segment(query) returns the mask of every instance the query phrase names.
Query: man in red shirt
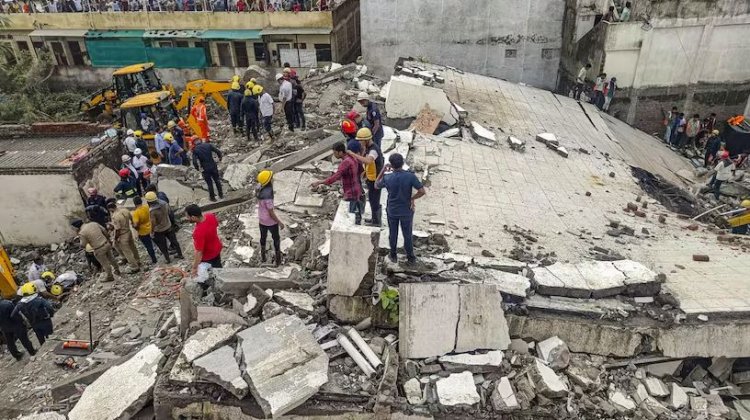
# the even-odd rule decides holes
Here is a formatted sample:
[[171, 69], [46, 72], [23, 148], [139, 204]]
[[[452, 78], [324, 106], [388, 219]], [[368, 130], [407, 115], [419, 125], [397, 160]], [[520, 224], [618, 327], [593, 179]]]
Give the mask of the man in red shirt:
[[[334, 156], [341, 161], [336, 172], [326, 179], [313, 182], [310, 186], [314, 189], [323, 184], [330, 185], [341, 179], [343, 190], [344, 200], [349, 202], [349, 212], [355, 214], [355, 224], [361, 224], [361, 218], [364, 211], [364, 202], [361, 198], [363, 194], [359, 180], [359, 169], [361, 166], [357, 160], [346, 152], [347, 149], [344, 143], [337, 143], [332, 147]], [[361, 146], [358, 141], [350, 142], [349, 150], [357, 154], [361, 152]]]
[[193, 235], [194, 249], [195, 249], [192, 267], [192, 275], [196, 277], [199, 264], [203, 262], [209, 263], [213, 267], [218, 268], [222, 268], [221, 251], [223, 246], [218, 235], [218, 222], [215, 215], [212, 213], [203, 214], [199, 206], [195, 204], [191, 204], [186, 207], [186, 211], [189, 221], [195, 224]]

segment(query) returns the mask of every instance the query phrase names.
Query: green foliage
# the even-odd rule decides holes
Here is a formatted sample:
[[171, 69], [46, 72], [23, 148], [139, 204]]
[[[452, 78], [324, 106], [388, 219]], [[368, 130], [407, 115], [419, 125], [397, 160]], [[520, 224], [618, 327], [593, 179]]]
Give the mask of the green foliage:
[[382, 308], [388, 312], [389, 319], [393, 324], [398, 323], [399, 303], [399, 293], [398, 289], [386, 287], [380, 294], [380, 300]]

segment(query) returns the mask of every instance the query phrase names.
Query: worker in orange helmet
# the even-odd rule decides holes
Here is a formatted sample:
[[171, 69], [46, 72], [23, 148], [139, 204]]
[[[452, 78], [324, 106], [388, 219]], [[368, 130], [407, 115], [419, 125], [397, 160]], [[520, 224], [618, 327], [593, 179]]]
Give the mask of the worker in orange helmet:
[[346, 115], [346, 118], [356, 123], [358, 129], [361, 128], [371, 128], [368, 121], [363, 118], [361, 114], [355, 110], [351, 109], [353, 110], [349, 111]]
[[341, 123], [340, 127], [341, 131], [347, 138], [347, 142], [356, 138], [356, 134], [358, 129], [357, 124], [353, 121], [349, 119], [344, 119]]
[[205, 103], [205, 99], [203, 96], [199, 96], [196, 101], [190, 112], [191, 116], [195, 119], [199, 127], [199, 132], [195, 134], [200, 138], [204, 139], [208, 139], [209, 135], [209, 130], [207, 112]]

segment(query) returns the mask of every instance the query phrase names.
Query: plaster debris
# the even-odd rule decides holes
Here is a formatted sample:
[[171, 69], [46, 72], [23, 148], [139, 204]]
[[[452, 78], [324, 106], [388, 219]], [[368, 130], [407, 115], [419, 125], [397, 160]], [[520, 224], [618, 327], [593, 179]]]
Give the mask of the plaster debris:
[[512, 136], [508, 136], [507, 140], [509, 145], [511, 149], [519, 151], [521, 151], [525, 150], [526, 142], [517, 138], [517, 137]]
[[610, 391], [608, 398], [608, 401], [621, 413], [625, 413], [632, 412], [636, 407], [635, 402], [624, 393], [621, 391]]
[[559, 337], [555, 336], [537, 343], [537, 356], [541, 359], [550, 367], [555, 370], [563, 369], [567, 367], [570, 361], [570, 352], [567, 345]]
[[495, 383], [495, 387], [491, 395], [491, 403], [494, 410], [503, 413], [514, 411], [520, 409], [520, 406], [517, 400], [511, 384], [507, 377], [503, 377]]
[[462, 354], [450, 355], [441, 356], [438, 360], [448, 368], [453, 367], [459, 369], [468, 370], [473, 373], [477, 373], [486, 369], [493, 370], [501, 366], [503, 358], [503, 351], [491, 351], [484, 354], [470, 354], [466, 353]]
[[497, 140], [495, 133], [487, 129], [480, 124], [474, 121], [471, 121], [471, 127], [473, 132], [477, 138], [478, 141], [482, 141], [487, 142], [494, 144]]
[[314, 312], [314, 304], [315, 300], [307, 293], [301, 293], [285, 291], [279, 291], [274, 294], [274, 298], [280, 301], [285, 304], [290, 305], [298, 309], [308, 312]]
[[568, 390], [567, 386], [556, 373], [541, 360], [537, 358], [529, 371], [530, 378], [534, 384], [538, 392], [549, 398], [558, 398], [567, 395]]
[[416, 378], [412, 378], [404, 383], [404, 388], [405, 394], [409, 404], [416, 405], [420, 405], [424, 403], [422, 389], [419, 380]]
[[191, 363], [198, 358], [210, 352], [223, 345], [235, 336], [234, 335], [241, 330], [241, 327], [228, 324], [222, 324], [217, 326], [202, 329], [198, 331], [185, 341], [181, 354], [186, 362]]
[[669, 400], [669, 407], [675, 410], [679, 409], [686, 406], [689, 402], [688, 397], [682, 387], [675, 383], [670, 384], [671, 390]]
[[443, 406], [466, 405], [473, 405], [480, 402], [480, 398], [475, 386], [473, 376], [471, 372], [465, 372], [452, 374], [445, 378], [438, 379], [436, 385], [438, 400]]

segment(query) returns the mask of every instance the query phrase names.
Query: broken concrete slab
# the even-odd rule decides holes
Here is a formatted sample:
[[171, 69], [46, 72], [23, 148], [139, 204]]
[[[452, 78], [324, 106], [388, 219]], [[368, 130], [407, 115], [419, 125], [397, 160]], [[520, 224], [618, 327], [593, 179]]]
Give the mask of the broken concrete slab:
[[374, 275], [380, 238], [380, 230], [354, 224], [349, 215], [347, 203], [342, 201], [335, 216], [330, 232], [331, 237], [328, 261], [328, 275], [327, 290], [328, 294], [348, 296], [354, 296], [358, 291], [362, 294], [369, 293], [374, 282]]
[[690, 410], [703, 414], [707, 414], [708, 408], [708, 401], [704, 397], [696, 396], [689, 396], [690, 404]]
[[674, 376], [677, 374], [678, 370], [682, 364], [682, 360], [677, 360], [673, 361], [658, 363], [649, 364], [643, 367], [649, 375], [659, 378], [663, 378], [669, 376]]
[[708, 394], [704, 396], [708, 404], [707, 411], [710, 418], [725, 418], [729, 414], [729, 410], [724, 403], [722, 397], [717, 394]]
[[557, 312], [574, 315], [600, 318], [607, 314], [614, 313], [633, 312], [637, 310], [634, 306], [616, 299], [585, 299], [571, 298], [559, 296], [545, 296], [536, 294], [525, 299], [525, 303], [528, 308], [537, 309], [550, 312]]
[[245, 297], [253, 284], [263, 289], [286, 289], [296, 287], [295, 281], [297, 280], [299, 270], [295, 267], [291, 265], [278, 268], [250, 267], [246, 268], [225, 268], [213, 269], [215, 280], [215, 287], [226, 294], [237, 297]]
[[234, 163], [228, 165], [224, 171], [222, 177], [234, 191], [244, 189], [254, 182], [254, 178], [257, 172], [255, 165], [243, 163]]
[[152, 344], [145, 347], [128, 360], [120, 365], [111, 368], [85, 389], [81, 397], [68, 415], [69, 420], [107, 420], [119, 418], [130, 418], [142, 409], [151, 398], [151, 393], [156, 381], [158, 368], [164, 356], [160, 349], [156, 345]]
[[537, 342], [536, 348], [538, 357], [554, 370], [558, 370], [566, 368], [570, 362], [570, 352], [566, 343], [557, 336], [553, 336], [545, 340]]
[[540, 359], [536, 358], [529, 371], [529, 377], [534, 384], [537, 392], [549, 398], [559, 398], [567, 395], [568, 388], [565, 382], [549, 367]]
[[198, 358], [222, 346], [234, 337], [235, 334], [242, 329], [239, 325], [222, 324], [214, 327], [205, 328], [198, 331], [185, 341], [181, 354], [186, 362], [191, 363]]
[[439, 404], [446, 406], [465, 405], [473, 405], [480, 402], [480, 397], [477, 392], [472, 373], [467, 371], [460, 373], [454, 373], [445, 378], [437, 379], [436, 386]]
[[346, 296], [334, 295], [329, 297], [328, 305], [328, 309], [335, 319], [346, 324], [356, 324], [368, 318], [371, 318], [372, 325], [383, 328], [393, 328], [397, 326], [397, 323], [390, 319], [389, 313], [384, 310], [381, 305], [373, 305], [371, 298], [362, 296]]
[[453, 114], [452, 104], [443, 90], [427, 86], [419, 85], [392, 77], [385, 105], [386, 110], [389, 118], [411, 118], [417, 116], [425, 104], [429, 104], [431, 108], [441, 115], [442, 120], [449, 125], [453, 125], [458, 121]]
[[55, 412], [43, 412], [41, 413], [37, 413], [24, 416], [17, 419], [18, 420], [67, 420], [67, 417], [65, 415]]
[[615, 268], [622, 272], [626, 278], [624, 282], [626, 286], [625, 294], [632, 296], [653, 296], [659, 293], [661, 289], [661, 281], [656, 273], [640, 263], [630, 260], [619, 260], [611, 262]]
[[585, 261], [574, 265], [586, 282], [592, 293], [592, 298], [598, 298], [617, 295], [625, 291], [625, 276], [622, 272], [615, 268], [612, 262], [606, 261]]
[[484, 268], [474, 265], [470, 265], [464, 270], [451, 270], [440, 273], [439, 277], [445, 279], [459, 280], [463, 282], [489, 284], [496, 286], [502, 294], [520, 297], [527, 297], [531, 286], [529, 279], [524, 276], [490, 268]]
[[656, 345], [662, 352], [664, 356], [679, 358], [684, 357], [725, 357], [729, 358], [750, 357], [750, 324], [738, 322], [714, 322], [710, 324], [691, 324], [687, 325], [681, 324], [668, 329], [659, 330]]
[[589, 364], [578, 358], [571, 359], [571, 361], [565, 372], [572, 382], [582, 387], [586, 390], [598, 389], [601, 384], [602, 371], [599, 367]]
[[286, 169], [291, 168], [306, 162], [314, 158], [322, 153], [330, 150], [334, 144], [345, 141], [343, 134], [339, 132], [337, 132], [299, 151], [298, 151], [271, 165], [270, 170], [276, 174]]
[[471, 128], [477, 141], [483, 144], [491, 145], [497, 143], [497, 138], [494, 132], [484, 127], [480, 124], [474, 121], [471, 121]]
[[522, 151], [526, 149], [525, 148], [526, 142], [517, 138], [517, 137], [512, 136], [508, 136], [507, 141], [509, 145], [512, 150]]
[[409, 404], [416, 405], [420, 405], [424, 403], [423, 395], [420, 383], [417, 378], [412, 378], [404, 383], [404, 389], [405, 395]]
[[491, 395], [491, 403], [494, 410], [503, 413], [511, 412], [521, 408], [511, 384], [507, 376], [501, 378], [496, 383], [493, 391]]
[[580, 298], [601, 298], [626, 293], [641, 296], [649, 292], [658, 293], [661, 287], [658, 276], [641, 264], [630, 260], [614, 261], [586, 261], [575, 264], [563, 263], [558, 262], [552, 265], [533, 269], [534, 279], [537, 284], [537, 292], [546, 295]]
[[214, 326], [222, 324], [230, 324], [244, 326], [248, 325], [246, 320], [235, 313], [226, 309], [220, 307], [206, 306], [196, 306], [196, 322], [203, 326]]
[[238, 343], [237, 352], [244, 378], [250, 387], [250, 391], [261, 407], [266, 416], [280, 416], [300, 405], [317, 392], [328, 380], [328, 357], [317, 342], [310, 331], [298, 317], [289, 315], [280, 315], [237, 333]]
[[249, 389], [247, 384], [243, 378], [239, 367], [235, 358], [234, 349], [228, 346], [223, 346], [214, 351], [203, 356], [197, 359], [193, 362], [193, 367], [198, 377], [207, 381], [217, 384], [231, 393], [240, 400], [247, 395]]
[[502, 351], [497, 350], [488, 352], [485, 354], [469, 354], [467, 353], [441, 356], [438, 360], [443, 364], [447, 371], [469, 371], [473, 373], [477, 373], [497, 371], [502, 364], [503, 356], [504, 356]]
[[[459, 286], [455, 284], [427, 283], [401, 283], [399, 287], [399, 354], [405, 358], [423, 358], [447, 354], [454, 350], [456, 341], [456, 328], [459, 318]], [[435, 308], [442, 308], [437, 312]]]
[[587, 298], [591, 297], [591, 291], [588, 284], [577, 269], [571, 264], [558, 262], [549, 266], [543, 267], [538, 267], [533, 269], [534, 278], [537, 293], [550, 296], [564, 296], [576, 298]]
[[536, 135], [536, 140], [545, 144], [549, 147], [549, 146], [553, 146], [555, 147], [559, 146], [559, 141], [554, 133], [541, 133]]
[[735, 360], [734, 358], [718, 357], [712, 358], [712, 362], [708, 369], [709, 372], [716, 378], [723, 382], [727, 380], [732, 372]]
[[315, 300], [307, 293], [299, 292], [279, 291], [274, 293], [273, 297], [281, 302], [281, 303], [292, 306], [300, 310], [307, 312], [313, 312], [315, 308], [314, 307]]
[[608, 395], [608, 401], [621, 413], [628, 413], [633, 411], [636, 407], [636, 403], [623, 392], [618, 390], [611, 390]]
[[682, 387], [675, 383], [670, 383], [670, 390], [669, 407], [674, 410], [677, 410], [683, 407], [687, 406], [688, 402], [689, 402], [688, 397]]
[[479, 349], [495, 349], [502, 350], [507, 349], [510, 343], [510, 337], [508, 331], [508, 327], [501, 304], [502, 296], [494, 285], [476, 284], [460, 285], [459, 292], [458, 325], [456, 329], [456, 339], [454, 351], [459, 352], [473, 351]]
[[669, 388], [660, 379], [652, 377], [647, 377], [643, 382], [648, 392], [651, 396], [660, 398], [665, 397], [669, 395]]

